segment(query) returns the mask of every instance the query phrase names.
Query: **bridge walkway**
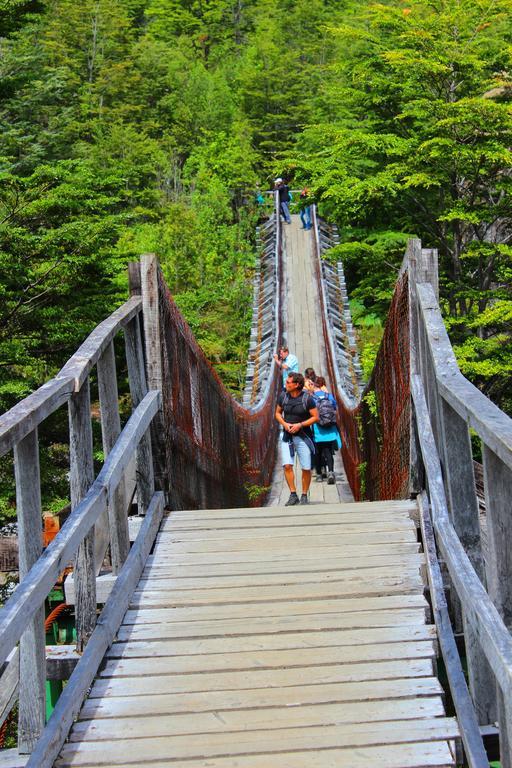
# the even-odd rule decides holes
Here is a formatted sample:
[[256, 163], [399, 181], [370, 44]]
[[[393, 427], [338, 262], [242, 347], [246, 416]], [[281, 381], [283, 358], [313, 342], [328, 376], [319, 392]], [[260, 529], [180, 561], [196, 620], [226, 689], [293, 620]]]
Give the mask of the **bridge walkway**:
[[[416, 533], [417, 506], [411, 501], [353, 504], [341, 461], [337, 453], [337, 484], [312, 483], [310, 507], [284, 508], [287, 492], [279, 462], [275, 472], [270, 505], [264, 508], [172, 512], [165, 520], [117, 637], [56, 765], [60, 768], [71, 766], [141, 766], [184, 768], [357, 768], [377, 764], [383, 768], [405, 768], [454, 765], [455, 721], [444, 716], [441, 686], [435, 676], [436, 637], [424, 595], [424, 560]], [[326, 368], [310, 234], [301, 230], [298, 215], [285, 230], [285, 336], [303, 371], [309, 365], [322, 374]]]
[[[283, 266], [285, 290], [283, 321], [284, 336], [291, 352], [298, 356], [300, 372], [311, 366], [318, 374], [327, 377], [326, 355], [317, 282], [314, 271], [312, 231], [303, 231], [299, 215], [294, 214], [291, 225], [283, 225], [284, 235], [283, 247], [284, 251]], [[339, 501], [348, 502], [354, 500], [345, 472], [340, 452], [337, 451], [334, 458], [336, 485], [312, 482], [310, 490], [310, 503], [335, 503]], [[281, 467], [278, 460], [273, 480], [269, 501], [269, 505], [284, 505], [289, 495]]]
[[265, 508], [174, 512], [164, 520], [157, 541], [118, 634], [56, 766], [141, 766], [184, 768], [343, 768], [376, 765], [388, 768], [454, 765], [451, 741], [457, 734], [456, 722], [444, 716], [442, 690], [435, 676], [435, 629], [429, 622], [422, 575], [423, 559], [417, 540], [415, 502], [402, 501], [358, 504], [326, 504], [313, 508]]

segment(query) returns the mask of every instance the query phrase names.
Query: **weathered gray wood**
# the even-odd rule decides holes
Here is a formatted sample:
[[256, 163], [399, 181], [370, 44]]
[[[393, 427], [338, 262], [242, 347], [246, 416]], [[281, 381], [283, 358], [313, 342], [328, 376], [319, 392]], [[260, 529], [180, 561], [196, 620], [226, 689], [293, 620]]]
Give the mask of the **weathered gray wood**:
[[134, 296], [96, 327], [79, 348], [59, 372], [58, 377], [73, 377], [75, 384], [75, 391], [79, 391], [89, 375], [93, 367], [117, 334], [127, 323], [141, 311], [141, 297]]
[[[26, 628], [20, 643], [20, 662], [18, 737], [18, 748], [21, 755], [31, 752], [44, 727], [45, 717], [45, 653], [44, 610], [41, 606], [32, 619], [27, 621]], [[14, 449], [19, 547], [19, 573], [21, 581], [40, 557], [42, 550], [42, 516], [40, 486], [39, 451], [37, 429], [33, 429]]]
[[61, 572], [73, 556], [79, 544], [98, 517], [106, 508], [108, 500], [121, 480], [135, 449], [159, 408], [161, 393], [150, 392], [131, 417], [94, 483], [81, 503], [73, 510], [59, 533], [47, 548], [0, 613], [0, 664], [2, 664], [23, 633], [26, 624], [40, 607]]
[[144, 254], [141, 258], [141, 276], [144, 330], [146, 350], [147, 374], [148, 385], [150, 389], [162, 390], [163, 375], [160, 343], [160, 329], [158, 283], [158, 263], [155, 254]]
[[[141, 258], [141, 283], [143, 311], [144, 343], [147, 381], [149, 389], [163, 390], [163, 371], [159, 304], [158, 263], [154, 254], [144, 254]], [[164, 425], [161, 413], [156, 417], [147, 440], [141, 444], [138, 457], [137, 476], [138, 492], [137, 496], [140, 512], [144, 513], [155, 489], [164, 490], [169, 485], [165, 476], [165, 447], [161, 438], [164, 433]]]
[[51, 768], [81, 707], [83, 700], [106, 651], [111, 644], [121, 623], [132, 593], [137, 583], [158, 530], [164, 507], [163, 494], [155, 494], [149, 506], [138, 537], [123, 566], [113, 590], [100, 616], [93, 634], [63, 693], [60, 698], [43, 734], [31, 756], [27, 765], [31, 768]]
[[44, 384], [37, 390], [4, 414], [0, 416], [0, 456], [4, 455], [32, 431], [46, 418], [65, 403], [74, 389], [74, 383], [72, 378], [69, 376], [56, 378]]
[[[129, 377], [129, 383], [133, 406], [136, 407], [146, 394], [147, 390], [147, 385], [144, 361], [142, 338], [138, 318], [134, 318], [125, 328], [125, 342], [126, 354]], [[154, 492], [153, 457], [150, 434], [148, 433], [141, 441], [138, 447], [136, 455], [136, 469], [137, 499], [139, 507], [139, 514], [143, 514]]]
[[[71, 397], [69, 404], [70, 457], [70, 488], [72, 509], [76, 508], [88, 492], [94, 481], [93, 450], [89, 382], [87, 378], [80, 390]], [[90, 530], [80, 545], [75, 559], [74, 574], [77, 595], [76, 612], [77, 651], [83, 651], [94, 628], [96, 620], [96, 610], [94, 544], [94, 529]]]
[[[433, 520], [439, 548], [445, 561], [464, 610], [466, 618], [471, 625], [476, 636], [480, 639], [481, 657], [487, 659], [506, 702], [512, 701], [512, 638], [504, 623], [474, 570], [454, 530], [449, 518], [439, 462], [420, 381], [416, 375], [411, 380], [411, 387], [417, 416], [423, 459], [426, 469], [429, 486], [429, 494], [433, 512]], [[494, 692], [488, 690], [486, 694], [490, 702], [495, 700]]]
[[69, 645], [55, 645], [53, 646], [46, 646], [46, 658], [47, 680], [60, 681], [69, 679], [76, 665], [81, 657], [76, 650], [75, 646]]
[[19, 648], [17, 647], [12, 651], [1, 669], [0, 676], [0, 728], [9, 714], [17, 699], [18, 695], [19, 671]]
[[140, 264], [137, 260], [137, 262], [128, 262], [128, 280], [129, 284], [130, 296], [140, 296], [142, 291], [141, 290], [141, 275]]
[[485, 576], [480, 537], [479, 515], [473, 467], [473, 461], [470, 437], [467, 425], [450, 405], [443, 400], [441, 404], [441, 409], [443, 425], [443, 439], [445, 478], [445, 485], [451, 519], [454, 527], [479, 578], [485, 583]]
[[[121, 426], [119, 413], [116, 368], [113, 342], [111, 343], [99, 359], [97, 366], [103, 448], [105, 458], [110, 453], [121, 431]], [[129, 540], [126, 501], [124, 491], [124, 484], [120, 483], [108, 508], [111, 554], [113, 572], [117, 575], [129, 552]], [[95, 555], [97, 564], [102, 560], [105, 552], [100, 553], [96, 551]]]
[[489, 553], [487, 560], [487, 569], [488, 591], [506, 626], [512, 629], [512, 517], [511, 510], [512, 488], [512, 472], [496, 455], [488, 446], [484, 444], [483, 451], [483, 457], [485, 482], [486, 514], [488, 530]]
[[488, 761], [476, 716], [466, 683], [450, 621], [444, 591], [443, 581], [437, 558], [434, 535], [425, 491], [419, 500], [421, 514], [420, 518], [423, 542], [426, 554], [428, 578], [435, 623], [440, 647], [448, 678], [464, 748], [466, 760], [470, 768], [488, 768]]
[[460, 373], [432, 287], [424, 284], [417, 286], [418, 298], [425, 325], [430, 353], [435, 366], [435, 375], [437, 380], [439, 393], [469, 426], [477, 432], [486, 444], [508, 467], [512, 469], [512, 420], [466, 379]]

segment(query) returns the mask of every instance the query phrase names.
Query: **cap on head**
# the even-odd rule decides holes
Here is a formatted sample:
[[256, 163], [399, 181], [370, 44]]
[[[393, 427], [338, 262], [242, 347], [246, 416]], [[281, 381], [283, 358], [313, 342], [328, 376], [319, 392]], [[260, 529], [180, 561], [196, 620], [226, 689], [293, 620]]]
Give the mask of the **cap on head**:
[[280, 178], [276, 178], [275, 181], [276, 185], [278, 183], [282, 183], [283, 181], [283, 179], [279, 177]]

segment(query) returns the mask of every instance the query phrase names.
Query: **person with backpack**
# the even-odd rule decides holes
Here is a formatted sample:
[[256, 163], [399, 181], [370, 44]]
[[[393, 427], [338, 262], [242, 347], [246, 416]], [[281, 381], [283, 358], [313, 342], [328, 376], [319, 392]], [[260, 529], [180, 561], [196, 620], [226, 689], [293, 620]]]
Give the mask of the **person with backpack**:
[[313, 426], [313, 437], [316, 449], [315, 458], [316, 481], [321, 482], [327, 476], [327, 484], [335, 484], [334, 465], [333, 453], [341, 447], [341, 439], [336, 422], [336, 414], [337, 408], [336, 401], [333, 395], [327, 392], [325, 378], [317, 375], [315, 382], [315, 389], [313, 395], [318, 410], [318, 420]]
[[[275, 418], [283, 428], [283, 434], [281, 444], [281, 454], [285, 478], [291, 495], [284, 506], [290, 506], [298, 504], [308, 504], [308, 493], [311, 481], [312, 455], [315, 451], [311, 428], [319, 418], [315, 400], [311, 395], [304, 391], [304, 377], [299, 373], [290, 373], [286, 379], [285, 390], [279, 396], [275, 414]], [[302, 491], [300, 501], [297, 494], [293, 464], [296, 452], [302, 468]]]

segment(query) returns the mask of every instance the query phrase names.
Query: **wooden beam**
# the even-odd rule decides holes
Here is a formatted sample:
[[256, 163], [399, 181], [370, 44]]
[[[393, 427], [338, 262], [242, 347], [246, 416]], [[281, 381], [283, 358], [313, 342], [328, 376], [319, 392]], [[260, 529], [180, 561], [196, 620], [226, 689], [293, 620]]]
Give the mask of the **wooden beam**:
[[164, 505], [163, 494], [157, 492], [149, 506], [138, 537], [123, 566], [113, 590], [99, 618], [94, 632], [70, 679], [57, 703], [48, 723], [27, 764], [28, 768], [52, 768], [74, 720], [78, 714], [83, 701], [106, 651], [113, 641], [128, 606], [133, 591], [138, 582], [157, 533], [163, 513]]
[[426, 494], [424, 491], [419, 498], [420, 518], [422, 537], [426, 556], [428, 579], [434, 617], [438, 640], [446, 670], [452, 697], [454, 704], [466, 758], [469, 768], [488, 768], [488, 761], [472, 701], [467, 687], [450, 620], [444, 592], [443, 581], [437, 557], [435, 542]]
[[108, 500], [121, 480], [135, 449], [143, 434], [145, 434], [160, 404], [160, 392], [150, 392], [132, 415], [94, 483], [83, 500], [72, 512], [55, 538], [41, 556], [4, 607], [0, 615], [0, 665], [4, 662], [22, 634], [28, 621], [40, 607], [60, 574], [72, 558], [80, 542], [99, 516], [106, 508]]
[[[31, 752], [44, 727], [46, 699], [45, 694], [45, 657], [44, 608], [41, 604], [31, 617], [26, 617], [25, 629], [20, 641], [19, 673], [18, 751], [22, 754]], [[15, 447], [14, 454], [15, 464], [19, 554], [19, 570], [21, 582], [40, 557], [42, 550], [42, 517], [40, 483], [38, 434], [36, 428], [30, 433]]]

